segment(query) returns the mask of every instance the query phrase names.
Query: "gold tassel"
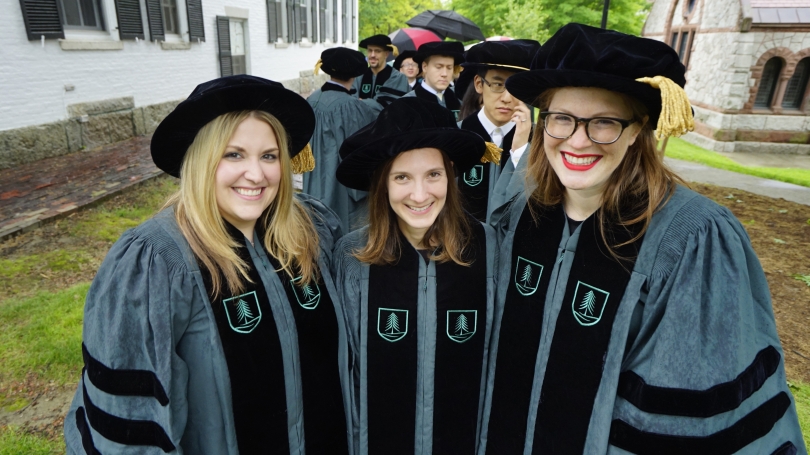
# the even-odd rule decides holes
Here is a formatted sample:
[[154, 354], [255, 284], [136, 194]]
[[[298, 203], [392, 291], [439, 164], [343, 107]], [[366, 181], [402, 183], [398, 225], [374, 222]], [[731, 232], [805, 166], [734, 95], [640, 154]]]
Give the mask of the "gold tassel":
[[311, 172], [315, 167], [315, 161], [310, 144], [308, 143], [296, 156], [292, 158], [291, 163], [292, 172], [295, 174], [302, 174], [306, 172]]
[[661, 140], [669, 136], [679, 136], [689, 131], [694, 130], [694, 120], [690, 104], [687, 96], [684, 90], [672, 80], [663, 76], [656, 76], [651, 78], [647, 77], [636, 79], [639, 82], [645, 83], [661, 91], [662, 107], [658, 122], [656, 129], [656, 136], [657, 140]]
[[392, 44], [386, 45], [391, 48], [393, 52], [394, 57], [395, 57], [399, 56], [399, 52], [398, 47]]
[[319, 59], [316, 64], [314, 70], [314, 75], [318, 75], [323, 62], [321, 61], [323, 60]]
[[501, 159], [502, 149], [493, 143], [491, 142], [486, 142], [486, 150], [484, 154], [480, 160], [481, 163], [485, 163], [490, 162], [499, 165]]

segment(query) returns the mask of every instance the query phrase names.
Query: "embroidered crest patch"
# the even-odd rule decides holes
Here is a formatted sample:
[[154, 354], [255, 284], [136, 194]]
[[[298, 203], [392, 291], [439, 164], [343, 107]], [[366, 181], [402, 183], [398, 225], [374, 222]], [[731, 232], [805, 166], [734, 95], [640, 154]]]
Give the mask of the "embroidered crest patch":
[[572, 305], [572, 309], [574, 316], [578, 323], [584, 326], [592, 326], [599, 322], [601, 318], [609, 296], [609, 292], [596, 288], [580, 281], [578, 281]]
[[392, 342], [398, 341], [406, 335], [408, 330], [408, 310], [383, 308], [378, 308], [378, 320], [377, 329], [380, 336], [387, 341]]
[[375, 87], [375, 95], [379, 93], [381, 86], [379, 85]]
[[515, 276], [515, 284], [517, 289], [521, 295], [526, 296], [532, 295], [537, 289], [544, 267], [541, 265], [518, 256], [514, 278]]
[[255, 291], [223, 300], [223, 302], [230, 327], [236, 332], [246, 334], [252, 332], [258, 325], [261, 319], [262, 315], [261, 311]]
[[301, 286], [295, 284], [303, 278], [301, 277], [290, 280], [296, 298], [300, 306], [308, 310], [313, 310], [318, 306], [320, 299], [320, 295], [321, 295], [319, 287], [316, 283], [312, 283]]
[[371, 89], [371, 84], [362, 84], [361, 89], [362, 92], [368, 94], [366, 93], [370, 93]]
[[463, 174], [463, 180], [467, 185], [472, 187], [476, 186], [481, 183], [483, 177], [484, 169], [483, 165], [474, 165], [473, 168]]
[[462, 343], [470, 339], [476, 333], [477, 325], [477, 310], [447, 310], [446, 332], [448, 337], [455, 342]]
[[456, 122], [460, 121], [459, 120], [459, 116], [460, 110], [451, 110], [455, 118]]

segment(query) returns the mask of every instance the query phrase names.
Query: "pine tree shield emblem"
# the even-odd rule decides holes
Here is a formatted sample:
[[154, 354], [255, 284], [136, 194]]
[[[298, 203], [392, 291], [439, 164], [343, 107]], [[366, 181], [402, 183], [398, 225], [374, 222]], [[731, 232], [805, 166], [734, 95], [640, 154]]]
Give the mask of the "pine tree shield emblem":
[[446, 334], [452, 340], [458, 343], [462, 343], [470, 339], [476, 333], [477, 325], [477, 310], [447, 310]]
[[377, 329], [380, 336], [387, 341], [392, 342], [396, 342], [403, 338], [408, 333], [408, 310], [383, 308], [378, 308], [378, 320]]
[[532, 295], [536, 292], [544, 267], [541, 265], [518, 256], [514, 278], [515, 284], [517, 289], [521, 295], [526, 296]]
[[301, 286], [297, 284], [303, 277], [299, 277], [290, 280], [291, 285], [299, 305], [305, 309], [312, 310], [316, 308], [320, 300], [320, 289], [316, 282], [311, 283]]
[[361, 91], [365, 94], [366, 94], [370, 93], [371, 89], [371, 84], [362, 84], [361, 89]]
[[483, 175], [484, 169], [483, 165], [474, 165], [473, 168], [463, 174], [463, 180], [467, 185], [472, 187], [476, 186], [481, 183], [483, 179]]
[[261, 319], [262, 315], [261, 311], [255, 291], [223, 300], [223, 303], [230, 327], [236, 332], [246, 334], [252, 332], [258, 325]]
[[609, 296], [609, 292], [596, 288], [580, 281], [578, 281], [574, 296], [572, 303], [572, 309], [574, 316], [578, 323], [584, 326], [592, 326], [599, 322], [601, 318]]

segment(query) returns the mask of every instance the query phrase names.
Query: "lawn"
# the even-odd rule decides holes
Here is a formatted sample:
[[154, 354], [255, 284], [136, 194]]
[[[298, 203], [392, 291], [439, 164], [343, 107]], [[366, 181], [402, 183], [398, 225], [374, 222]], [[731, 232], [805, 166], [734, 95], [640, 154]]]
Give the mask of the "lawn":
[[700, 163], [712, 167], [749, 175], [810, 187], [810, 169], [757, 167], [742, 165], [727, 157], [705, 149], [675, 137], [668, 139], [665, 155], [671, 158]]

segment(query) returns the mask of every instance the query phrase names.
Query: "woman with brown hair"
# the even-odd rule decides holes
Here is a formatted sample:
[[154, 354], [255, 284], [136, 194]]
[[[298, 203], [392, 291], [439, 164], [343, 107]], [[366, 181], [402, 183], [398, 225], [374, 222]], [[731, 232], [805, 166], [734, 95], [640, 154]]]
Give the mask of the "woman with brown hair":
[[308, 145], [316, 120], [306, 100], [275, 82], [243, 75], [217, 79], [199, 85], [157, 128], [151, 142], [152, 159], [161, 170], [180, 179], [178, 191], [155, 217], [127, 232], [113, 245], [91, 286], [85, 303], [83, 341], [84, 371], [64, 426], [67, 453], [303, 454], [308, 453], [348, 454], [347, 418], [342, 389], [348, 394], [348, 352], [343, 320], [328, 265], [334, 240], [340, 235], [339, 222], [331, 211], [314, 199], [293, 194], [292, 174], [312, 169]]
[[661, 42], [570, 23], [559, 30], [537, 53], [530, 70], [510, 77], [505, 84], [512, 95], [541, 109], [542, 128], [532, 145], [527, 174], [536, 184], [516, 200], [498, 223], [502, 235], [498, 294], [480, 454], [790, 454], [805, 453], [793, 399], [786, 385], [782, 351], [776, 331], [766, 279], [743, 227], [728, 210], [686, 188], [656, 152], [655, 135], [681, 134], [693, 127], [692, 113], [683, 89], [685, 69], [674, 50]]
[[415, 98], [401, 98], [383, 110], [378, 120], [346, 140], [341, 148], [342, 161], [337, 170], [338, 181], [350, 188], [369, 191], [369, 225], [344, 237], [335, 248], [333, 270], [343, 302], [353, 357], [353, 424], [356, 454], [429, 454], [472, 453], [476, 450], [493, 301], [496, 248], [493, 231], [463, 211], [454, 176], [480, 162], [487, 151], [483, 140], [474, 133], [458, 129], [452, 113], [435, 103]]

